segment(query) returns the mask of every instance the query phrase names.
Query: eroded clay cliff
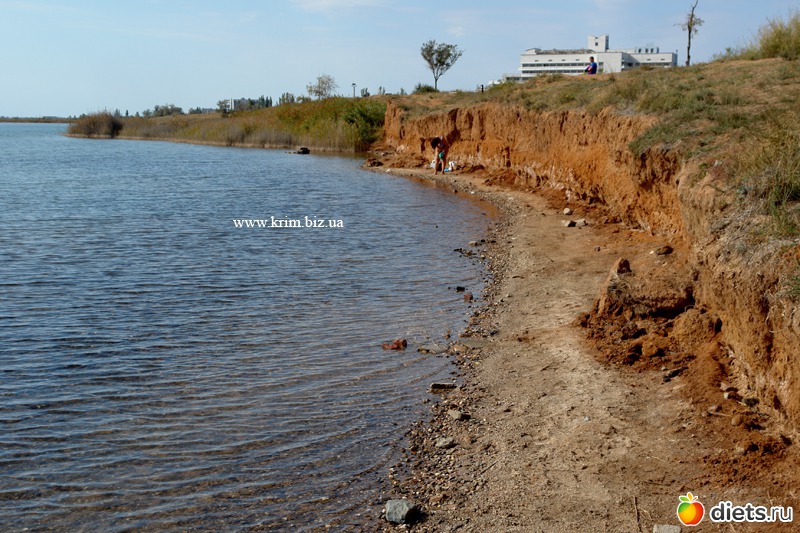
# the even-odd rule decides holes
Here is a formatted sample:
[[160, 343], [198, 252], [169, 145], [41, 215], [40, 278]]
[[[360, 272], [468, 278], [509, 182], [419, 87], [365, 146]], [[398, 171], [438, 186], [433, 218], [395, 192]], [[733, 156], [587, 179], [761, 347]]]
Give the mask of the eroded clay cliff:
[[797, 427], [800, 420], [800, 315], [783, 282], [798, 253], [793, 245], [759, 237], [752, 227], [759, 222], [758, 214], [743, 212], [733, 193], [721, 183], [726, 161], [694, 161], [668, 146], [655, 146], [639, 156], [630, 151], [630, 143], [655, 124], [656, 118], [603, 111], [596, 115], [577, 111], [539, 112], [488, 103], [409, 119], [400, 108], [390, 103], [387, 110], [384, 143], [392, 154], [388, 160], [397, 165], [424, 166], [434, 157], [428, 141], [434, 136], [445, 136], [451, 145], [450, 157], [460, 168], [485, 171], [488, 179], [505, 186], [540, 191], [565, 204], [578, 203], [597, 207], [595, 222], [617, 222], [662, 237], [672, 258], [669, 262], [643, 262], [631, 256], [631, 272], [613, 272], [592, 312], [583, 321], [610, 362], [663, 369], [666, 362], [717, 390], [727, 387], [733, 400], [746, 403], [754, 415], [748, 422], [759, 426], [762, 416], [781, 422], [783, 432]]

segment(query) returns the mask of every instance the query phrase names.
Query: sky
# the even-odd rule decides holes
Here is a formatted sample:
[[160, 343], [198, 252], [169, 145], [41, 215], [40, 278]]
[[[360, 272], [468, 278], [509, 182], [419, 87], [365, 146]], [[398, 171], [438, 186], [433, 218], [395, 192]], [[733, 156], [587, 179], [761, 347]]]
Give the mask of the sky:
[[[685, 64], [687, 35], [681, 28], [694, 0], [527, 0], [436, 2], [429, 0], [225, 0], [0, 0], [0, 117], [72, 116], [105, 110], [135, 113], [169, 103], [184, 108], [216, 108], [219, 99], [267, 96], [277, 102], [281, 94], [308, 95], [306, 87], [322, 75], [332, 76], [341, 95], [359, 94], [365, 88], [375, 95], [382, 86], [387, 93], [411, 92], [418, 83], [433, 85], [433, 76], [420, 55], [420, 47], [428, 40], [457, 45], [464, 54], [439, 80], [439, 90], [470, 90], [517, 70], [521, 53], [530, 48], [584, 48], [589, 35], [609, 35], [612, 50], [656, 46], [663, 52], [677, 51], [679, 65]], [[692, 63], [703, 62], [730, 47], [742, 47], [753, 40], [759, 28], [772, 19], [786, 19], [798, 5], [797, 0], [698, 0], [696, 15], [705, 21], [692, 41]]]

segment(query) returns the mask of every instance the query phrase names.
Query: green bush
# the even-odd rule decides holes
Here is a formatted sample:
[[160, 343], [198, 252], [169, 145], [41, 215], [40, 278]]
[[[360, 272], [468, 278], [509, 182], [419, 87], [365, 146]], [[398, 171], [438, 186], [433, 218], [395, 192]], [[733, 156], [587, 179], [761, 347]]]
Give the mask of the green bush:
[[83, 115], [68, 127], [68, 133], [72, 135], [79, 135], [89, 137], [108, 137], [112, 138], [116, 137], [123, 128], [123, 124], [121, 120], [108, 112], [104, 111], [87, 115]]
[[418, 83], [414, 89], [413, 94], [420, 94], [433, 93], [438, 92], [437, 89], [432, 86], [426, 84]]
[[344, 114], [343, 118], [346, 123], [355, 127], [358, 137], [359, 146], [356, 149], [363, 150], [378, 138], [378, 131], [383, 126], [386, 110], [386, 104], [381, 101], [365, 101], [359, 103], [347, 110]]

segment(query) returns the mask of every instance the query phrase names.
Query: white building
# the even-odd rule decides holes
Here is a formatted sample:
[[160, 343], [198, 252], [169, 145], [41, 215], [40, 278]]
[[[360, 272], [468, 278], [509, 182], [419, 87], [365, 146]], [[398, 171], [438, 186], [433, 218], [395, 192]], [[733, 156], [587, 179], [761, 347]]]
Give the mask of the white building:
[[541, 74], [559, 74], [574, 75], [583, 74], [592, 55], [598, 64], [598, 73], [609, 73], [618, 72], [647, 65], [660, 68], [677, 67], [677, 53], [661, 53], [657, 47], [650, 46], [642, 48], [619, 50], [609, 50], [609, 35], [599, 36], [589, 36], [587, 40], [587, 48], [570, 50], [543, 50], [536, 48], [528, 49], [521, 55], [519, 73], [515, 75], [504, 75], [503, 81], [522, 81]]

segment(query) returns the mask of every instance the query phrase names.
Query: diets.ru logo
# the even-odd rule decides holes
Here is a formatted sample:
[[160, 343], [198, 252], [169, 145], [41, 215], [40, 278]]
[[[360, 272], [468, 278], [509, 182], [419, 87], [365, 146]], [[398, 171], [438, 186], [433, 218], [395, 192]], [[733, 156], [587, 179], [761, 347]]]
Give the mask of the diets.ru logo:
[[690, 491], [684, 496], [679, 496], [680, 503], [677, 508], [677, 515], [681, 523], [685, 526], [695, 526], [699, 524], [704, 517], [705, 511], [704, 507]]

